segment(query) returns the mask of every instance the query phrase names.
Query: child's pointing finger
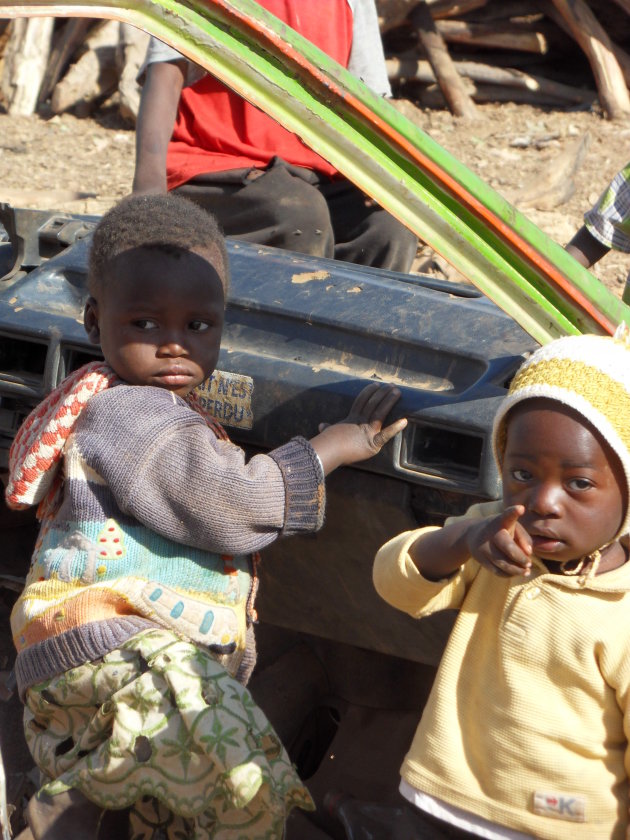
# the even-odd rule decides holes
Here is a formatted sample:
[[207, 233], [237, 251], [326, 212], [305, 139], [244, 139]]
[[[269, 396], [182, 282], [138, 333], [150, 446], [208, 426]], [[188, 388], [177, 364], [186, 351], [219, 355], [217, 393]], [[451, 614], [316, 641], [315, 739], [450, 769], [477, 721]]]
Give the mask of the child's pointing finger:
[[524, 506], [520, 505], [514, 505], [505, 509], [500, 516], [500, 527], [508, 531], [512, 537], [514, 536], [515, 528], [518, 521], [525, 512]]

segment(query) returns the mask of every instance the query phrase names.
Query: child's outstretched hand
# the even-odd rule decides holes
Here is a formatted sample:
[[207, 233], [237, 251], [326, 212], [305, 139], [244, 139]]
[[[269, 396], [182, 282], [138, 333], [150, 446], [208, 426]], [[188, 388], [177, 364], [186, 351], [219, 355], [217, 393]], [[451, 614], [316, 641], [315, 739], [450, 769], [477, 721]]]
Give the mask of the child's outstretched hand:
[[325, 475], [339, 466], [350, 464], [367, 459], [378, 453], [384, 445], [406, 426], [407, 420], [402, 418], [383, 428], [383, 422], [401, 395], [399, 389], [391, 385], [373, 383], [365, 387], [356, 398], [347, 418], [340, 422], [332, 425], [320, 424], [320, 433], [310, 441], [322, 462]]
[[467, 543], [471, 556], [489, 571], [502, 576], [528, 576], [531, 571], [532, 542], [530, 536], [519, 522], [520, 517], [524, 514], [525, 508], [521, 505], [515, 505], [505, 509], [501, 514], [489, 518], [470, 528], [467, 535]]

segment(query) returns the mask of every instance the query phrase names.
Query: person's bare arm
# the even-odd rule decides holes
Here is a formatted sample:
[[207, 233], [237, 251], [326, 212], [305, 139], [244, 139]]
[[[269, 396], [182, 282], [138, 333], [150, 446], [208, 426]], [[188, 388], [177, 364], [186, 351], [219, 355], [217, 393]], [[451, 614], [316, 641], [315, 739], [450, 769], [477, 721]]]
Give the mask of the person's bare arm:
[[149, 65], [146, 72], [146, 78], [142, 92], [136, 130], [136, 162], [132, 191], [136, 193], [165, 193], [167, 189], [166, 170], [167, 147], [172, 134], [179, 101], [184, 82], [186, 62], [184, 60], [173, 62], [157, 62]]
[[584, 267], [589, 268], [597, 262], [609, 252], [610, 248], [603, 244], [590, 233], [586, 226], [582, 226], [576, 233], [571, 240], [564, 248]]
[[524, 514], [524, 507], [517, 505], [508, 508], [498, 515], [480, 519], [464, 519], [450, 524], [441, 529], [422, 534], [411, 546], [409, 555], [421, 574], [428, 580], [440, 580], [453, 574], [471, 557], [493, 573], [503, 576], [528, 575], [531, 569], [531, 539], [518, 520]]

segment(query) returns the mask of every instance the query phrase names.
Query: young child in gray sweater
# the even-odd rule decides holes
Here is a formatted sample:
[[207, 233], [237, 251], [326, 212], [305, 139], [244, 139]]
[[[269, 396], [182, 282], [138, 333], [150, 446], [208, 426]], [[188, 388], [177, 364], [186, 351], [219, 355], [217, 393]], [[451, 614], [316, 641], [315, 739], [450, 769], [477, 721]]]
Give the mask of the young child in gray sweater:
[[372, 385], [360, 392], [346, 421], [325, 426], [309, 441], [300, 437], [250, 460], [196, 404], [193, 390], [213, 373], [219, 354], [229, 273], [225, 243], [213, 217], [191, 203], [173, 195], [128, 197], [104, 216], [93, 235], [84, 323], [91, 341], [101, 347], [105, 359], [71, 374], [24, 423], [12, 448], [7, 503], [16, 508], [38, 503], [42, 526], [25, 588], [12, 613], [18, 686], [25, 703], [25, 733], [32, 753], [47, 781], [27, 809], [31, 837], [96, 839], [103, 810], [131, 808], [131, 836], [215, 838], [282, 838], [286, 815], [293, 806], [313, 807], [281, 744], [244, 686], [255, 662], [252, 628], [257, 552], [280, 536], [315, 531], [322, 526], [325, 501], [324, 476], [336, 467], [369, 458], [406, 425], [403, 419], [383, 428], [383, 421], [400, 395], [394, 387]]

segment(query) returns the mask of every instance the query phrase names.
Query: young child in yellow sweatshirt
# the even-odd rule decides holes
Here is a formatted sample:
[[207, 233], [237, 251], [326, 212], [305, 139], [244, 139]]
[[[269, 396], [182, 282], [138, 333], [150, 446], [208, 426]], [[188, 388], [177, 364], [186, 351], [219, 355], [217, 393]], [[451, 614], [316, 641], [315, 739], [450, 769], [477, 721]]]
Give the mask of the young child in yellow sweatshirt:
[[630, 348], [623, 337], [575, 336], [556, 340], [534, 353], [518, 371], [494, 421], [493, 444], [503, 481], [503, 501], [474, 505], [463, 517], [448, 519], [443, 529], [431, 527], [398, 535], [378, 551], [373, 572], [376, 589], [386, 601], [418, 619], [445, 608], [459, 611], [416, 735], [402, 766], [401, 794], [413, 805], [418, 837], [575, 840], [624, 840], [629, 836], [630, 626], [630, 567], [628, 556], [630, 461]]

